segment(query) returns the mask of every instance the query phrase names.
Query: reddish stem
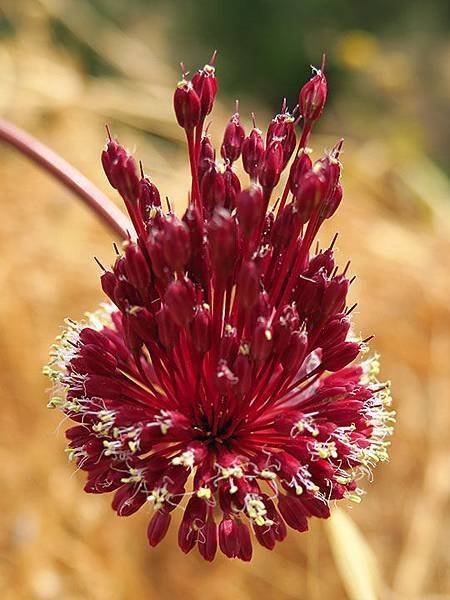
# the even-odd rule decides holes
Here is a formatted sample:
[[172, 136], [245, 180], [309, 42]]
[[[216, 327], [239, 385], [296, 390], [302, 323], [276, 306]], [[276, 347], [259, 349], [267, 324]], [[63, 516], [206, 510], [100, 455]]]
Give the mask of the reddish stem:
[[191, 198], [193, 203], [197, 208], [202, 218], [203, 218], [203, 207], [201, 201], [198, 174], [196, 153], [194, 133], [193, 130], [186, 130], [186, 134], [188, 147], [189, 160], [190, 164], [192, 181]]
[[0, 139], [17, 149], [25, 156], [43, 168], [62, 184], [69, 189], [85, 202], [93, 211], [112, 231], [123, 239], [127, 239], [131, 230], [131, 223], [121, 210], [89, 180], [57, 154], [33, 137], [19, 128], [4, 119], [0, 119]]

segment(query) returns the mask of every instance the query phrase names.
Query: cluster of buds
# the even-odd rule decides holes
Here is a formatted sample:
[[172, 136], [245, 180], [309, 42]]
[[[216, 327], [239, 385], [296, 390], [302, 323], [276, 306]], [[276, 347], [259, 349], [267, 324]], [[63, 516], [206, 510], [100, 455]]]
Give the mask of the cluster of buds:
[[[305, 532], [310, 517], [327, 518], [331, 501], [345, 498], [359, 502], [362, 492], [356, 481], [386, 458], [393, 417], [387, 385], [379, 382], [377, 357], [355, 364], [358, 355], [367, 351], [367, 340], [356, 339], [351, 330], [351, 311], [345, 299], [352, 279], [334, 263], [334, 239], [323, 250], [313, 244], [321, 224], [332, 216], [342, 200], [340, 153], [342, 141], [313, 163], [307, 143], [327, 97], [323, 66], [299, 92], [299, 107], [290, 113], [284, 101], [281, 112], [269, 124], [265, 138], [255, 123], [247, 135], [237, 109], [225, 129], [219, 158], [203, 123], [212, 110], [217, 89], [213, 60], [189, 80], [185, 73], [174, 94], [175, 115], [186, 134], [192, 182], [187, 209], [182, 217], [162, 206], [157, 186], [138, 169], [132, 156], [110, 136], [101, 160], [110, 184], [121, 194], [135, 229], [110, 269], [103, 269], [101, 285], [110, 302], [80, 324], [71, 320], [53, 348], [46, 374], [55, 382], [55, 393], [48, 406], [60, 408], [75, 424], [67, 432], [69, 458], [87, 473], [86, 492], [95, 493], [115, 492], [112, 505], [119, 515], [130, 515], [146, 504], [155, 510], [148, 527], [148, 541], [153, 547], [164, 538], [176, 506], [184, 510], [177, 539], [184, 553], [195, 547], [206, 560], [213, 560], [218, 547], [227, 556], [249, 561], [252, 555], [252, 531], [259, 544], [270, 549], [286, 536], [287, 526]], [[247, 178], [239, 179], [234, 167], [240, 158]], [[271, 202], [286, 170], [278, 203]]]

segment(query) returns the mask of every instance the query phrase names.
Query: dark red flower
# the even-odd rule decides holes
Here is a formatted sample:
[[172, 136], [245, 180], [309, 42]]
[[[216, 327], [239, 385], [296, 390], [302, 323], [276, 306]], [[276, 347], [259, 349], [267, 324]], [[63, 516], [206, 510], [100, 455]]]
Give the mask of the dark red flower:
[[[359, 502], [362, 492], [355, 483], [376, 464], [387, 459], [387, 436], [392, 432], [389, 387], [377, 381], [378, 357], [352, 365], [359, 354], [367, 351], [366, 341], [353, 336], [346, 298], [351, 279], [334, 264], [333, 241], [328, 248], [312, 250], [320, 225], [335, 212], [342, 198], [339, 155], [342, 142], [313, 164], [306, 149], [313, 122], [320, 116], [326, 93], [326, 79], [321, 71], [301, 90], [300, 106], [306, 124], [298, 141], [295, 120], [284, 110], [270, 124], [265, 144], [256, 126], [246, 139], [238, 114], [228, 124], [221, 149], [224, 164], [215, 164], [216, 151], [203, 129], [204, 117], [211, 112], [217, 86], [213, 67], [206, 67], [177, 86], [174, 101], [178, 122], [186, 131], [192, 177], [191, 202], [182, 219], [164, 212], [156, 184], [137, 174], [134, 160], [116, 140], [109, 141], [101, 159], [109, 180], [122, 196], [136, 231], [111, 269], [101, 275], [102, 288], [111, 301], [80, 324], [70, 320], [53, 349], [45, 373], [54, 380], [56, 391], [48, 406], [60, 408], [74, 424], [67, 432], [69, 458], [88, 474], [85, 490], [90, 493], [114, 492], [113, 507], [121, 517], [133, 513], [146, 503], [155, 510], [148, 526], [148, 542], [155, 547], [167, 533], [173, 510], [181, 504], [183, 511], [178, 537], [180, 548], [187, 553], [195, 546], [206, 560], [213, 560], [218, 547], [227, 556], [249, 561], [252, 555], [251, 529], [260, 545], [270, 549], [286, 537], [286, 526], [305, 532], [310, 517], [328, 518], [330, 501], [345, 498]], [[292, 155], [293, 160], [278, 207], [270, 208], [271, 195]], [[250, 181], [240, 181], [232, 165], [241, 156]]]

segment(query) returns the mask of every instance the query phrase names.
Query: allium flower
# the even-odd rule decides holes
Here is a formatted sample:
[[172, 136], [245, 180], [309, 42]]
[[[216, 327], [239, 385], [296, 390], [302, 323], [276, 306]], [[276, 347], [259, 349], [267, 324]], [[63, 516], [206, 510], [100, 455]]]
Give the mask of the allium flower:
[[[142, 173], [124, 147], [110, 137], [101, 158], [110, 183], [123, 198], [137, 235], [126, 241], [111, 270], [104, 270], [100, 284], [110, 301], [80, 324], [70, 320], [54, 347], [46, 373], [54, 380], [56, 391], [48, 406], [60, 408], [76, 425], [67, 430], [69, 458], [87, 473], [86, 492], [95, 493], [115, 492], [112, 505], [120, 516], [130, 515], [146, 504], [154, 511], [148, 526], [148, 541], [153, 547], [165, 537], [175, 507], [183, 512], [177, 540], [184, 553], [196, 546], [205, 560], [213, 560], [218, 546], [226, 556], [250, 560], [252, 553], [251, 529], [259, 544], [271, 549], [286, 536], [286, 524], [299, 532], [307, 530], [309, 517], [328, 518], [330, 501], [344, 498], [359, 502], [362, 492], [356, 482], [379, 462], [386, 460], [392, 417], [388, 385], [378, 383], [378, 357], [356, 364], [352, 362], [367, 349], [366, 341], [354, 338], [346, 298], [351, 279], [334, 263], [333, 240], [326, 249], [312, 248], [320, 225], [334, 214], [342, 199], [339, 156], [342, 142], [313, 163], [307, 145], [313, 126], [322, 113], [327, 90], [323, 68], [300, 90], [298, 115], [286, 107], [270, 122], [265, 139], [253, 120], [253, 129], [246, 135], [237, 110], [226, 127], [219, 159], [203, 124], [212, 109], [218, 87], [212, 63], [178, 84], [174, 97], [175, 115], [186, 133], [192, 179], [188, 207], [181, 218], [162, 206], [158, 188]], [[271, 206], [274, 190], [290, 162], [286, 182], [278, 202]], [[234, 167], [240, 156], [247, 176], [239, 177]], [[304, 126], [297, 141], [296, 127], [301, 120]]]

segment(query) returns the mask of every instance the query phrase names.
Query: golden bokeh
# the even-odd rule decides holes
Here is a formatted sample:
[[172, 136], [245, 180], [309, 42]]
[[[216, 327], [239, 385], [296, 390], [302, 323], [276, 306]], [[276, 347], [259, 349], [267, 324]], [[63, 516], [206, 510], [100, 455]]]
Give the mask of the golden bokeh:
[[[362, 142], [346, 140], [344, 171], [345, 199], [338, 214], [319, 236], [325, 245], [338, 230], [338, 258], [341, 264], [352, 258], [351, 268], [358, 276], [350, 295], [359, 304], [354, 316], [357, 332], [377, 335], [371, 344], [381, 354], [383, 378], [390, 379], [398, 420], [389, 462], [376, 470], [374, 481], [365, 485], [368, 494], [359, 506], [347, 507], [344, 502], [328, 522], [312, 522], [309, 534], [292, 533], [272, 553], [258, 547], [250, 565], [220, 557], [209, 565], [194, 553], [185, 557], [177, 547], [175, 526], [157, 549], [148, 548], [146, 537], [149, 508], [127, 519], [119, 519], [109, 507], [110, 497], [84, 494], [82, 473], [73, 473], [64, 453], [64, 426], [59, 416], [46, 410], [47, 382], [40, 372], [65, 316], [79, 317], [102, 300], [94, 254], [106, 265], [113, 261], [112, 235], [66, 190], [11, 149], [0, 145], [0, 391], [0, 598], [10, 600], [242, 599], [369, 600], [445, 599], [449, 582], [446, 538], [448, 399], [450, 385], [449, 358], [449, 212], [447, 179], [419, 149], [398, 152], [397, 141], [373, 137]], [[90, 80], [70, 53], [49, 44], [48, 11], [65, 21], [76, 36], [89, 36], [71, 3], [44, 0], [28, 3], [26, 12], [7, 2], [6, 7], [21, 17], [19, 34], [0, 43], [0, 112], [60, 153], [113, 198], [101, 170], [99, 157], [104, 141], [104, 122], [111, 122], [121, 141], [136, 151], [162, 191], [181, 210], [187, 198], [188, 172], [182, 136], [172, 116], [171, 93], [178, 74], [167, 66], [163, 41], [152, 43], [152, 49], [114, 29], [90, 38], [90, 44], [123, 75]], [[341, 58], [357, 70], [368, 64], [376, 70], [377, 43], [354, 33], [340, 44]], [[225, 115], [220, 107], [210, 132], [218, 138]], [[335, 140], [317, 135], [313, 144], [317, 153]]]

